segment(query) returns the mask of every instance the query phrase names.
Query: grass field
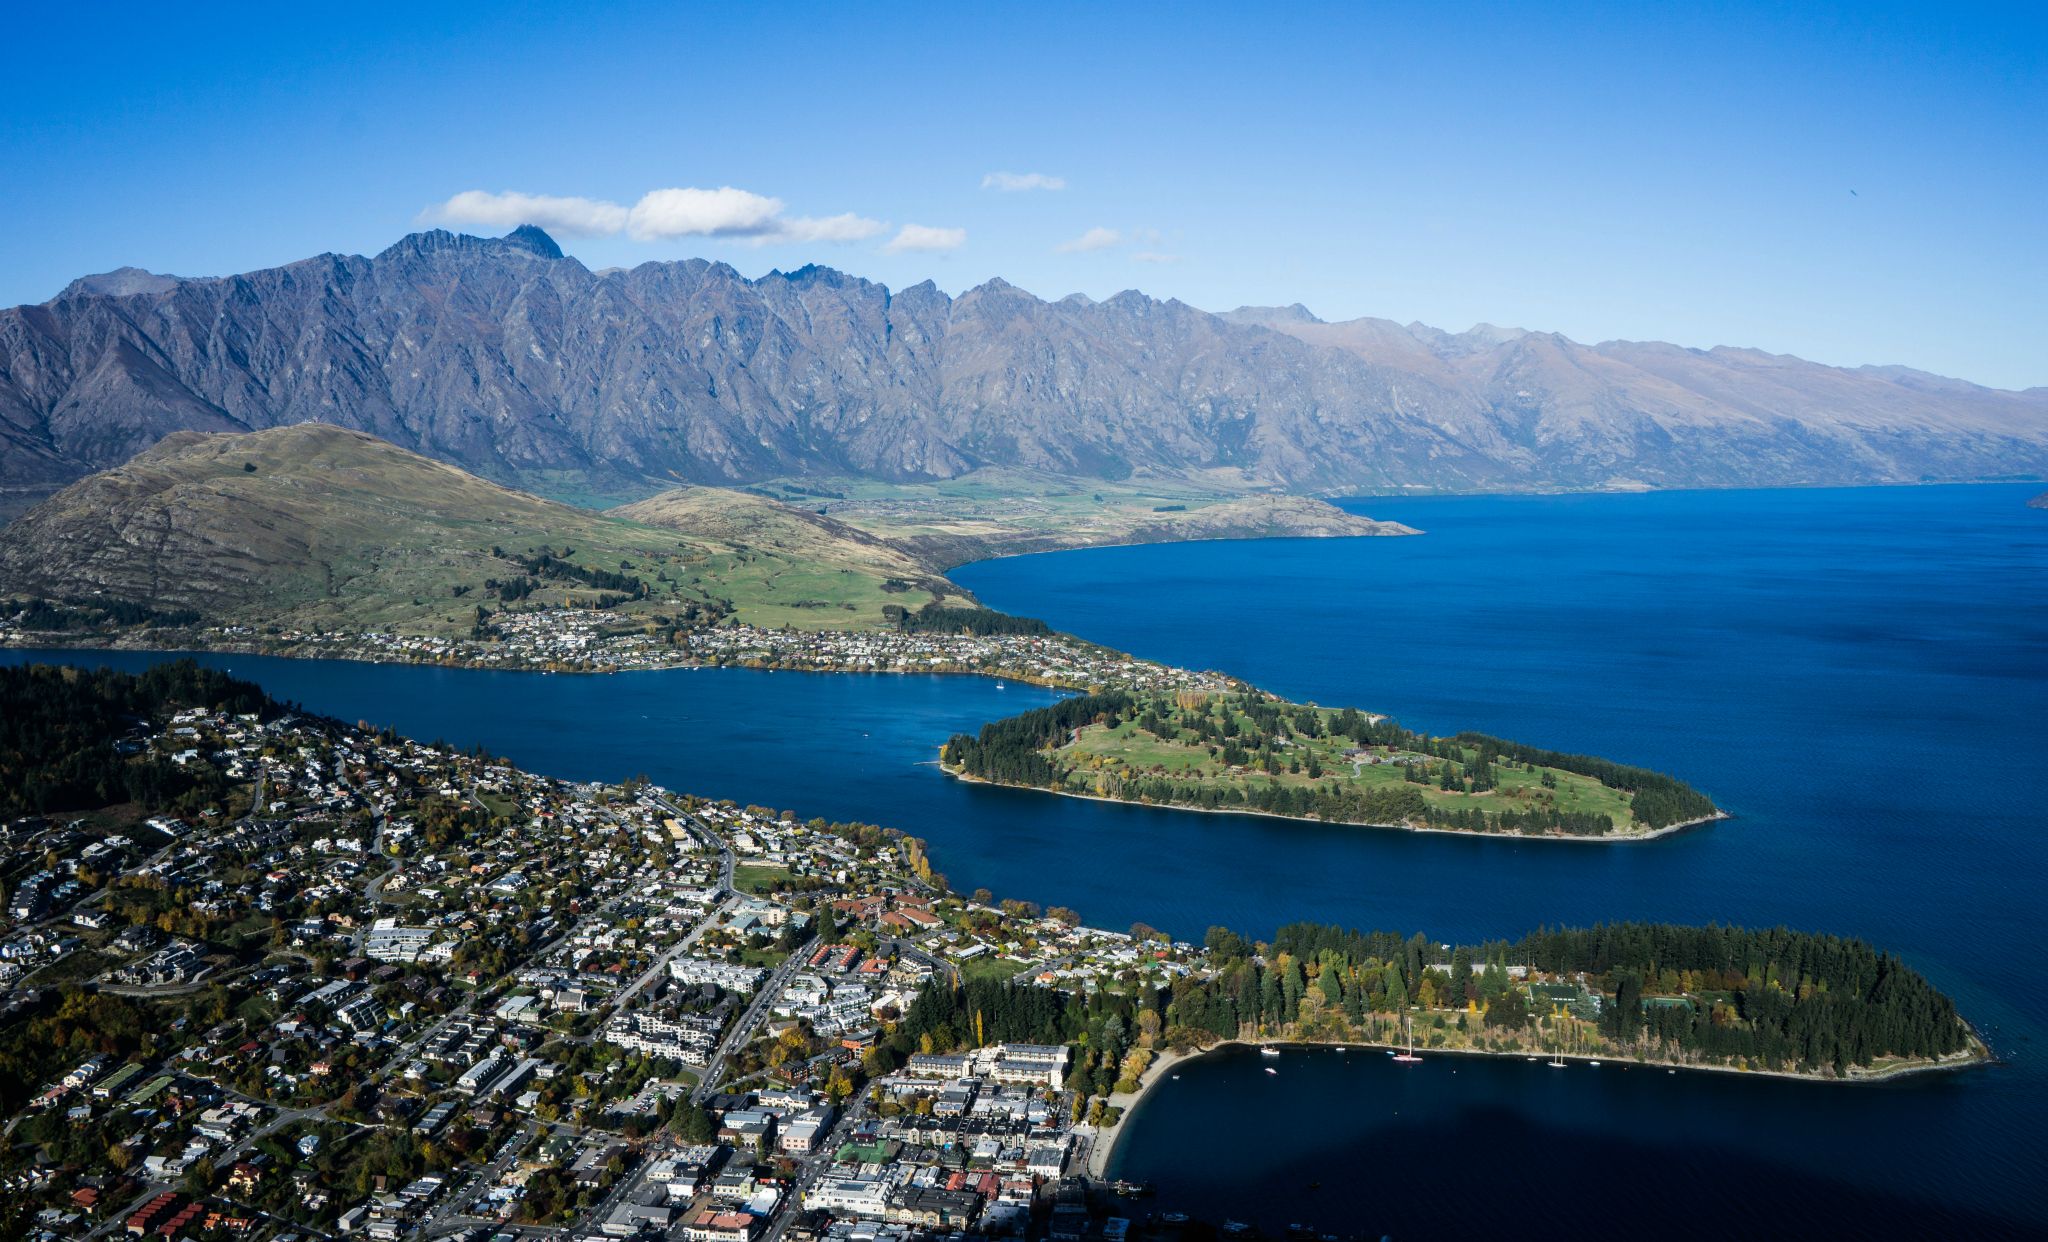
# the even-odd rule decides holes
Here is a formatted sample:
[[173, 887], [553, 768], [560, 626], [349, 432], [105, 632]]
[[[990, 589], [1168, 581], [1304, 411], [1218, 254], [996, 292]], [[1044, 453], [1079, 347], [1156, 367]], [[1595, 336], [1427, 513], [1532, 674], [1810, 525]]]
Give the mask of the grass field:
[[[1052, 753], [1069, 791], [1110, 796], [1119, 778], [1161, 777], [1203, 789], [1254, 789], [1271, 786], [1311, 789], [1331, 786], [1362, 791], [1405, 784], [1412, 766], [1432, 774], [1430, 782], [1412, 785], [1430, 807], [1448, 810], [1467, 809], [1492, 814], [1546, 810], [1607, 816], [1620, 828], [1632, 820], [1629, 794], [1584, 775], [1553, 768], [1494, 763], [1492, 788], [1473, 792], [1442, 789], [1433, 776], [1442, 769], [1442, 759], [1388, 746], [1364, 746], [1329, 729], [1339, 712], [1313, 708], [1325, 725], [1321, 737], [1296, 730], [1271, 742], [1276, 772], [1267, 770], [1256, 752], [1235, 766], [1226, 762], [1222, 747], [1181, 728], [1162, 738], [1133, 720], [1087, 726]], [[1234, 718], [1244, 736], [1252, 735], [1256, 726], [1240, 714]], [[1457, 763], [1475, 758], [1476, 751], [1460, 748]]]
[[980, 956], [958, 963], [963, 980], [987, 979], [1000, 982], [1011, 979], [1025, 968], [1024, 964], [991, 956]]
[[773, 885], [790, 877], [787, 868], [779, 865], [761, 864], [742, 864], [735, 867], [733, 885], [737, 891], [752, 895], [761, 895], [772, 891]]
[[[681, 488], [606, 512], [577, 508], [514, 491], [368, 436], [314, 423], [241, 435], [175, 435], [125, 465], [79, 482], [9, 526], [0, 542], [0, 580], [9, 594], [53, 598], [109, 597], [221, 620], [293, 628], [454, 636], [470, 633], [479, 613], [547, 607], [604, 607], [622, 628], [657, 628], [722, 617], [769, 627], [887, 629], [884, 606], [916, 607], [965, 594], [908, 550], [811, 511], [725, 488]], [[154, 532], [146, 546], [121, 534], [130, 529]]]
[[1022, 469], [991, 468], [944, 480], [903, 485], [858, 479], [781, 480], [754, 488], [795, 506], [837, 519], [893, 541], [939, 567], [992, 556], [1123, 543], [1275, 535], [1347, 535], [1408, 533], [1406, 529], [1357, 518], [1311, 498], [1272, 494], [1252, 486], [1233, 471], [1220, 470], [1177, 478], [1150, 478], [1128, 481], [1084, 480]]

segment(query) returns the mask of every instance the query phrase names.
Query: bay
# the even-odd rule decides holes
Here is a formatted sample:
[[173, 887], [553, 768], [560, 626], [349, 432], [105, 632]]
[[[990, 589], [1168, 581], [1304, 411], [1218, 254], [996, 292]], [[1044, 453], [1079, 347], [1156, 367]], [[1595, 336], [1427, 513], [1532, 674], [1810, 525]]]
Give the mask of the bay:
[[[1265, 823], [1247, 837], [1231, 878], [1286, 875], [1289, 893], [1264, 911], [1460, 937], [1623, 917], [1784, 925], [1862, 935], [1902, 955], [1950, 991], [2004, 1060], [1994, 1067], [1861, 1089], [1434, 1058], [1419, 1081], [1379, 1057], [1324, 1063], [1299, 1087], [1236, 1054], [1190, 1063], [1129, 1119], [1111, 1171], [1158, 1182], [1165, 1200], [1279, 1226], [1306, 1215], [1325, 1228], [1435, 1235], [1555, 1236], [1626, 1227], [1669, 1236], [2039, 1236], [2048, 1230], [2048, 1193], [2039, 947], [2048, 941], [2048, 850], [2040, 799], [2048, 764], [2048, 516], [2023, 506], [2033, 487], [2029, 486], [1370, 500], [1345, 507], [1426, 529], [1423, 538], [1109, 549], [973, 565], [956, 575], [991, 604], [1175, 663], [1224, 668], [1286, 695], [1366, 705], [1433, 732], [1469, 728], [1666, 769], [1707, 790], [1739, 817], [1665, 841], [1606, 848], [1355, 834]], [[1305, 1201], [1282, 1170], [1347, 1170], [1349, 1196]], [[1252, 1149], [1214, 1138], [1226, 1117], [1278, 1118], [1278, 1133]], [[1411, 1101], [1398, 1120], [1378, 1106], [1388, 1094]]]
[[[1616, 847], [1467, 839], [1102, 804], [952, 783], [930, 763], [945, 736], [1056, 696], [972, 678], [699, 671], [572, 677], [225, 656], [206, 657], [316, 710], [491, 749], [536, 770], [578, 779], [646, 774], [677, 789], [900, 827], [925, 837], [955, 886], [1069, 906], [1102, 927], [1143, 921], [1192, 938], [1216, 922], [1259, 936], [1298, 918], [1470, 939], [1619, 917], [1775, 924], [1859, 934], [1900, 953], [1955, 996], [2004, 1061], [1986, 1069], [1865, 1088], [1431, 1059], [1428, 1078], [1387, 1082], [1384, 1060], [1332, 1061], [1292, 1095], [1261, 1095], [1281, 1080], [1230, 1056], [1195, 1062], [1128, 1120], [1115, 1171], [1159, 1182], [1161, 1202], [1282, 1225], [1304, 1215], [1323, 1228], [1429, 1236], [1632, 1228], [1758, 1236], [1817, 1230], [1822, 1219], [1871, 1237], [1930, 1231], [2030, 1237], [2048, 1228], [2047, 1080], [2038, 1055], [2048, 1007], [2038, 983], [2048, 842], [2040, 811], [2048, 686], [2048, 514], [2024, 509], [2028, 487], [1976, 487], [1361, 501], [1347, 507], [1425, 528], [1423, 538], [1165, 545], [1023, 557], [965, 567], [954, 575], [992, 604], [1155, 659], [1232, 672], [1287, 695], [1372, 708], [1434, 732], [1468, 728], [1660, 767], [1706, 789], [1739, 818], [1664, 840]], [[1373, 1112], [1374, 1099], [1428, 1081], [1427, 1104], [1397, 1121]], [[138, 668], [155, 656], [80, 651], [55, 657]], [[1316, 1201], [1287, 1188], [1322, 1179]]]

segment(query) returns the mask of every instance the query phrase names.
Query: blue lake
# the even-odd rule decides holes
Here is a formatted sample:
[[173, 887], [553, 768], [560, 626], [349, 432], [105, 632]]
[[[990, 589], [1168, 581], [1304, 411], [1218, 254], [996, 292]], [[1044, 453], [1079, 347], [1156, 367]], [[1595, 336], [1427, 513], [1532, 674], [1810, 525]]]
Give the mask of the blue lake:
[[[2048, 769], [2048, 515], [2022, 507], [2033, 486], [1361, 501], [1349, 507], [1427, 529], [1424, 538], [1171, 545], [1023, 557], [966, 567], [954, 575], [990, 603], [1156, 659], [1232, 672], [1287, 695], [1372, 708], [1434, 732], [1468, 727], [1667, 769], [1707, 790], [1740, 818], [1663, 841], [1611, 847], [1439, 837], [1117, 806], [960, 785], [930, 766], [943, 737], [1054, 696], [977, 679], [698, 671], [579, 678], [236, 657], [209, 658], [316, 710], [491, 749], [537, 770], [578, 778], [647, 774], [677, 789], [900, 827], [926, 837], [954, 885], [1071, 906], [1098, 926], [1144, 921], [1193, 938], [1214, 922], [1257, 935], [1299, 918], [1466, 938], [1514, 934], [1539, 924], [1625, 918], [1772, 923], [1858, 934], [1898, 951], [1952, 993], [2007, 1063], [1984, 1070], [1863, 1088], [1434, 1059], [1420, 1076], [1390, 1081], [1384, 1059], [1313, 1060], [1314, 1083], [1272, 1097], [1281, 1079], [1231, 1056], [1192, 1064], [1130, 1119], [1118, 1171], [1158, 1182], [1163, 1207], [1404, 1236], [1573, 1233], [1627, 1225], [1674, 1233], [1674, 1204], [1717, 1236], [1804, 1232], [2033, 1234], [2048, 1230], [2048, 1078], [2038, 1063], [2048, 1006], [2039, 982], [2048, 840], [2039, 803]], [[1219, 1109], [1263, 1116], [1255, 1146], [1220, 1139]], [[137, 666], [152, 656], [76, 652], [77, 661]], [[1396, 1117], [1374, 1103], [1390, 1092], [1415, 1102]]]

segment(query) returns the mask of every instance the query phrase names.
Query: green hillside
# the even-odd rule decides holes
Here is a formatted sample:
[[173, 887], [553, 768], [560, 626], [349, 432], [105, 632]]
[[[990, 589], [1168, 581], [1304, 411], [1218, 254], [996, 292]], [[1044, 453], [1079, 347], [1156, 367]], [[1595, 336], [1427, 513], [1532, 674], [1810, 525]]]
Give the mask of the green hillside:
[[600, 608], [647, 624], [700, 624], [723, 619], [807, 628], [883, 628], [885, 604], [918, 605], [965, 594], [887, 542], [776, 502], [714, 488], [667, 494], [613, 514], [577, 508], [509, 489], [363, 434], [320, 423], [244, 434], [176, 434], [128, 463], [78, 482], [0, 530], [0, 597], [82, 603], [113, 600], [173, 615], [291, 628], [443, 634], [468, 632], [480, 615], [553, 606]]

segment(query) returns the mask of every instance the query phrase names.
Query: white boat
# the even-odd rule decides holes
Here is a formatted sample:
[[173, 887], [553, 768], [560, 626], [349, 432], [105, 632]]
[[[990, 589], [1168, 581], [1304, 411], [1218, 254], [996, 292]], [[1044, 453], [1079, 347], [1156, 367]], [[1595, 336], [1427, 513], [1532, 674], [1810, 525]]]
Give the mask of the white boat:
[[1344, 1053], [1346, 1050], [1345, 1046], [1338, 1045], [1334, 1050], [1338, 1053]]
[[1262, 1045], [1259, 1050], [1261, 1056], [1266, 1057], [1273, 1057], [1277, 1058], [1280, 1054], [1278, 1049], [1270, 1045]]
[[1561, 1057], [1554, 1055], [1552, 1060], [1548, 1063], [1551, 1068], [1565, 1068], [1566, 1064]]
[[1412, 1031], [1412, 1025], [1404, 1018], [1404, 1026], [1407, 1030], [1408, 1041], [1407, 1052], [1393, 1055], [1393, 1060], [1399, 1063], [1419, 1063], [1422, 1059], [1415, 1052]]
[[1589, 1065], [1593, 1067], [1599, 1067], [1602, 1063], [1598, 1060], [1590, 1060]]
[[1271, 1067], [1265, 1067], [1265, 1072], [1270, 1075], [1277, 1075], [1277, 1070]]

